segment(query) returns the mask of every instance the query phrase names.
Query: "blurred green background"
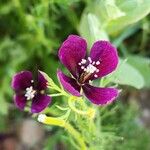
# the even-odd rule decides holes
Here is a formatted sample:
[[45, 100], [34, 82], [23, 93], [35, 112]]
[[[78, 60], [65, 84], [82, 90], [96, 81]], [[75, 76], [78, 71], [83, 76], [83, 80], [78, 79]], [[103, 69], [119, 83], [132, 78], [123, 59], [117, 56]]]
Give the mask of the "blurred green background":
[[[17, 72], [24, 70], [28, 70], [32, 71], [37, 68], [47, 73], [56, 81], [56, 69], [61, 66], [57, 55], [60, 45], [69, 34], [77, 34], [87, 39], [89, 49], [94, 41], [102, 39], [109, 40], [117, 47], [120, 58], [120, 64], [118, 70], [106, 78], [119, 85], [123, 92], [116, 104], [118, 109], [106, 108], [99, 111], [103, 115], [101, 122], [104, 131], [108, 129], [119, 137], [123, 137], [123, 139], [116, 142], [110, 139], [105, 141], [102, 148], [97, 148], [97, 150], [103, 149], [114, 150], [149, 150], [150, 148], [150, 88], [150, 16], [148, 15], [150, 11], [150, 0], [0, 0], [0, 86], [0, 150], [24, 150], [33, 149], [38, 150], [42, 149], [49, 150], [70, 150], [74, 149], [70, 141], [66, 139], [64, 131], [57, 128], [52, 128], [45, 130], [38, 124], [29, 119], [31, 114], [21, 112], [15, 108], [13, 101], [13, 92], [10, 85], [12, 76]], [[38, 130], [39, 133], [33, 137], [33, 144], [28, 138], [23, 131], [27, 128], [30, 132], [32, 126], [37, 127], [36, 134]]]

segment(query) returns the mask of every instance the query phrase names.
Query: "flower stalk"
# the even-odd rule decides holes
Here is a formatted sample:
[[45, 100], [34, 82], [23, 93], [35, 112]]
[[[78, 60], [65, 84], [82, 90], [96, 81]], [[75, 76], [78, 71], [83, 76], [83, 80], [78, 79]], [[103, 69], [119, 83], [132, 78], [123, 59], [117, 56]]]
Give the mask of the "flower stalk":
[[54, 97], [63, 96], [65, 94], [61, 93], [54, 93], [56, 94], [51, 94], [48, 96]]
[[78, 131], [74, 128], [73, 127], [72, 125], [65, 121], [65, 120], [53, 117], [47, 117], [46, 115], [42, 114], [41, 113], [38, 117], [38, 121], [47, 125], [52, 125], [61, 127], [67, 130], [74, 138], [80, 146], [82, 150], [87, 150], [86, 144], [85, 143], [82, 137]]

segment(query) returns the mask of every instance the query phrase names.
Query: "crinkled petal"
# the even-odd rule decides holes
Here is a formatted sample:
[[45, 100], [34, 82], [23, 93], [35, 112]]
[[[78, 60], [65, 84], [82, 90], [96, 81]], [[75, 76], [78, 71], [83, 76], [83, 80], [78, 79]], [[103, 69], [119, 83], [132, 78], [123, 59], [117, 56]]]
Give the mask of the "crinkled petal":
[[18, 90], [25, 90], [26, 88], [31, 86], [32, 74], [30, 71], [22, 71], [20, 72], [15, 75], [14, 76], [12, 80], [12, 81], [11, 85], [13, 89], [17, 91]]
[[38, 76], [37, 89], [40, 90], [45, 90], [47, 87], [47, 81], [44, 77], [40, 72], [38, 72]]
[[78, 96], [81, 96], [80, 93], [80, 87], [77, 83], [76, 80], [65, 75], [62, 71], [58, 70], [57, 73], [57, 75], [61, 83], [65, 90], [72, 94], [72, 95], [80, 97]]
[[38, 113], [44, 110], [51, 102], [51, 97], [43, 94], [37, 94], [33, 99], [31, 107], [31, 112], [34, 113]]
[[83, 87], [83, 91], [86, 97], [93, 103], [99, 105], [104, 105], [112, 102], [118, 95], [118, 90], [114, 88], [104, 88], [94, 87], [88, 84], [85, 84]]
[[14, 95], [14, 102], [17, 107], [21, 110], [23, 110], [25, 106], [27, 101], [25, 96], [23, 95], [16, 95], [18, 94]]
[[117, 50], [110, 42], [106, 41], [99, 41], [95, 42], [91, 49], [90, 56], [93, 61], [100, 61], [100, 65], [97, 66], [97, 69], [99, 69], [99, 72], [95, 74], [99, 75], [98, 76], [98, 77], [102, 77], [110, 73], [116, 69], [118, 62], [118, 57]]
[[62, 63], [63, 64], [64, 64], [74, 77], [77, 77], [78, 75], [78, 64], [81, 60], [82, 59], [85, 57], [86, 53], [87, 44], [85, 40], [82, 38], [76, 35], [70, 35], [63, 43], [59, 50], [59, 58]]

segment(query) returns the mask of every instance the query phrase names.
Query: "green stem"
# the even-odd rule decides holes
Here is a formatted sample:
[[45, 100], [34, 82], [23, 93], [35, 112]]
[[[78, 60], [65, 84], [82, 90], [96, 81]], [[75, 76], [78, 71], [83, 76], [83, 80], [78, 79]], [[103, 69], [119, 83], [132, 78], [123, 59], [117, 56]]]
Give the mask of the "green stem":
[[76, 112], [78, 114], [83, 115], [87, 115], [88, 113], [88, 111], [85, 111], [79, 110], [75, 107], [75, 103], [76, 97], [70, 97], [68, 101], [68, 104], [72, 111]]
[[[69, 98], [68, 103], [69, 106], [71, 110], [80, 115], [87, 116], [89, 120], [90, 119], [93, 119], [95, 116], [95, 110], [93, 108], [89, 108], [86, 106], [84, 104], [84, 107], [86, 107], [86, 111], [80, 110], [75, 107], [75, 102], [77, 99], [77, 97], [72, 96], [72, 97]], [[80, 101], [80, 104], [81, 102], [78, 98], [78, 102]], [[83, 107], [83, 102], [82, 105]]]
[[75, 129], [74, 129], [72, 125], [61, 119], [56, 118], [52, 117], [48, 117], [44, 115], [44, 120], [43, 117], [41, 121], [40, 119], [40, 122], [44, 123], [44, 124], [57, 126], [65, 128], [74, 138], [78, 143], [80, 145], [81, 149], [82, 150], [87, 150], [86, 145], [82, 137], [79, 132]]
[[65, 94], [61, 93], [57, 93], [55, 94], [51, 94], [48, 96], [53, 97], [63, 96]]
[[65, 97], [69, 97], [69, 94], [68, 94], [63, 90], [57, 86], [52, 86], [54, 87], [50, 86], [46, 86], [50, 89], [52, 89], [58, 92], [62, 95], [67, 96]]
[[100, 83], [100, 87], [103, 87], [104, 79], [105, 78], [101, 78]]

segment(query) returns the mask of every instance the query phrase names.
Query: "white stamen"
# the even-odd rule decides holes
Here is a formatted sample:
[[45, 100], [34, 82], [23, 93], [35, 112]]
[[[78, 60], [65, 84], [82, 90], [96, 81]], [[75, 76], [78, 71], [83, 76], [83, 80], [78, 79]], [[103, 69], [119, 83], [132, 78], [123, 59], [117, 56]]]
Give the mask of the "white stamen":
[[92, 65], [95, 65], [95, 61], [93, 61]]
[[37, 121], [38, 119], [38, 121], [43, 123], [45, 121], [46, 115], [44, 114], [40, 114], [38, 117]]
[[87, 60], [86, 62], [86, 59], [82, 59], [81, 62], [81, 64], [86, 64]]
[[[98, 70], [97, 67], [94, 65], [99, 65], [100, 63], [100, 61], [95, 61], [97, 62], [93, 61], [92, 60], [89, 56], [88, 58], [88, 65], [86, 65], [87, 61], [86, 59], [82, 59], [81, 62], [78, 63], [78, 65], [80, 65], [82, 70], [83, 70], [87, 73], [91, 74], [95, 72], [97, 72], [95, 73], [99, 72], [99, 68]], [[97, 75], [94, 76], [97, 77]]]
[[95, 72], [97, 68], [91, 64], [89, 64], [86, 69], [87, 69], [86, 72], [89, 73], [94, 73]]
[[97, 74], [99, 71], [99, 69], [96, 69]]
[[96, 65], [99, 65], [100, 63], [100, 61], [98, 61], [97, 60]]
[[34, 90], [32, 86], [31, 86], [27, 88], [26, 89], [25, 97], [27, 97], [27, 100], [33, 99], [35, 95], [36, 91]]
[[31, 84], [32, 83], [35, 81], [31, 80]]
[[85, 67], [83, 66], [81, 66], [81, 69], [85, 69]]
[[97, 78], [99, 76], [95, 74], [94, 77]]
[[92, 63], [92, 61], [90, 57], [88, 57], [89, 62]]
[[89, 83], [92, 84], [92, 82], [93, 81], [89, 80]]

